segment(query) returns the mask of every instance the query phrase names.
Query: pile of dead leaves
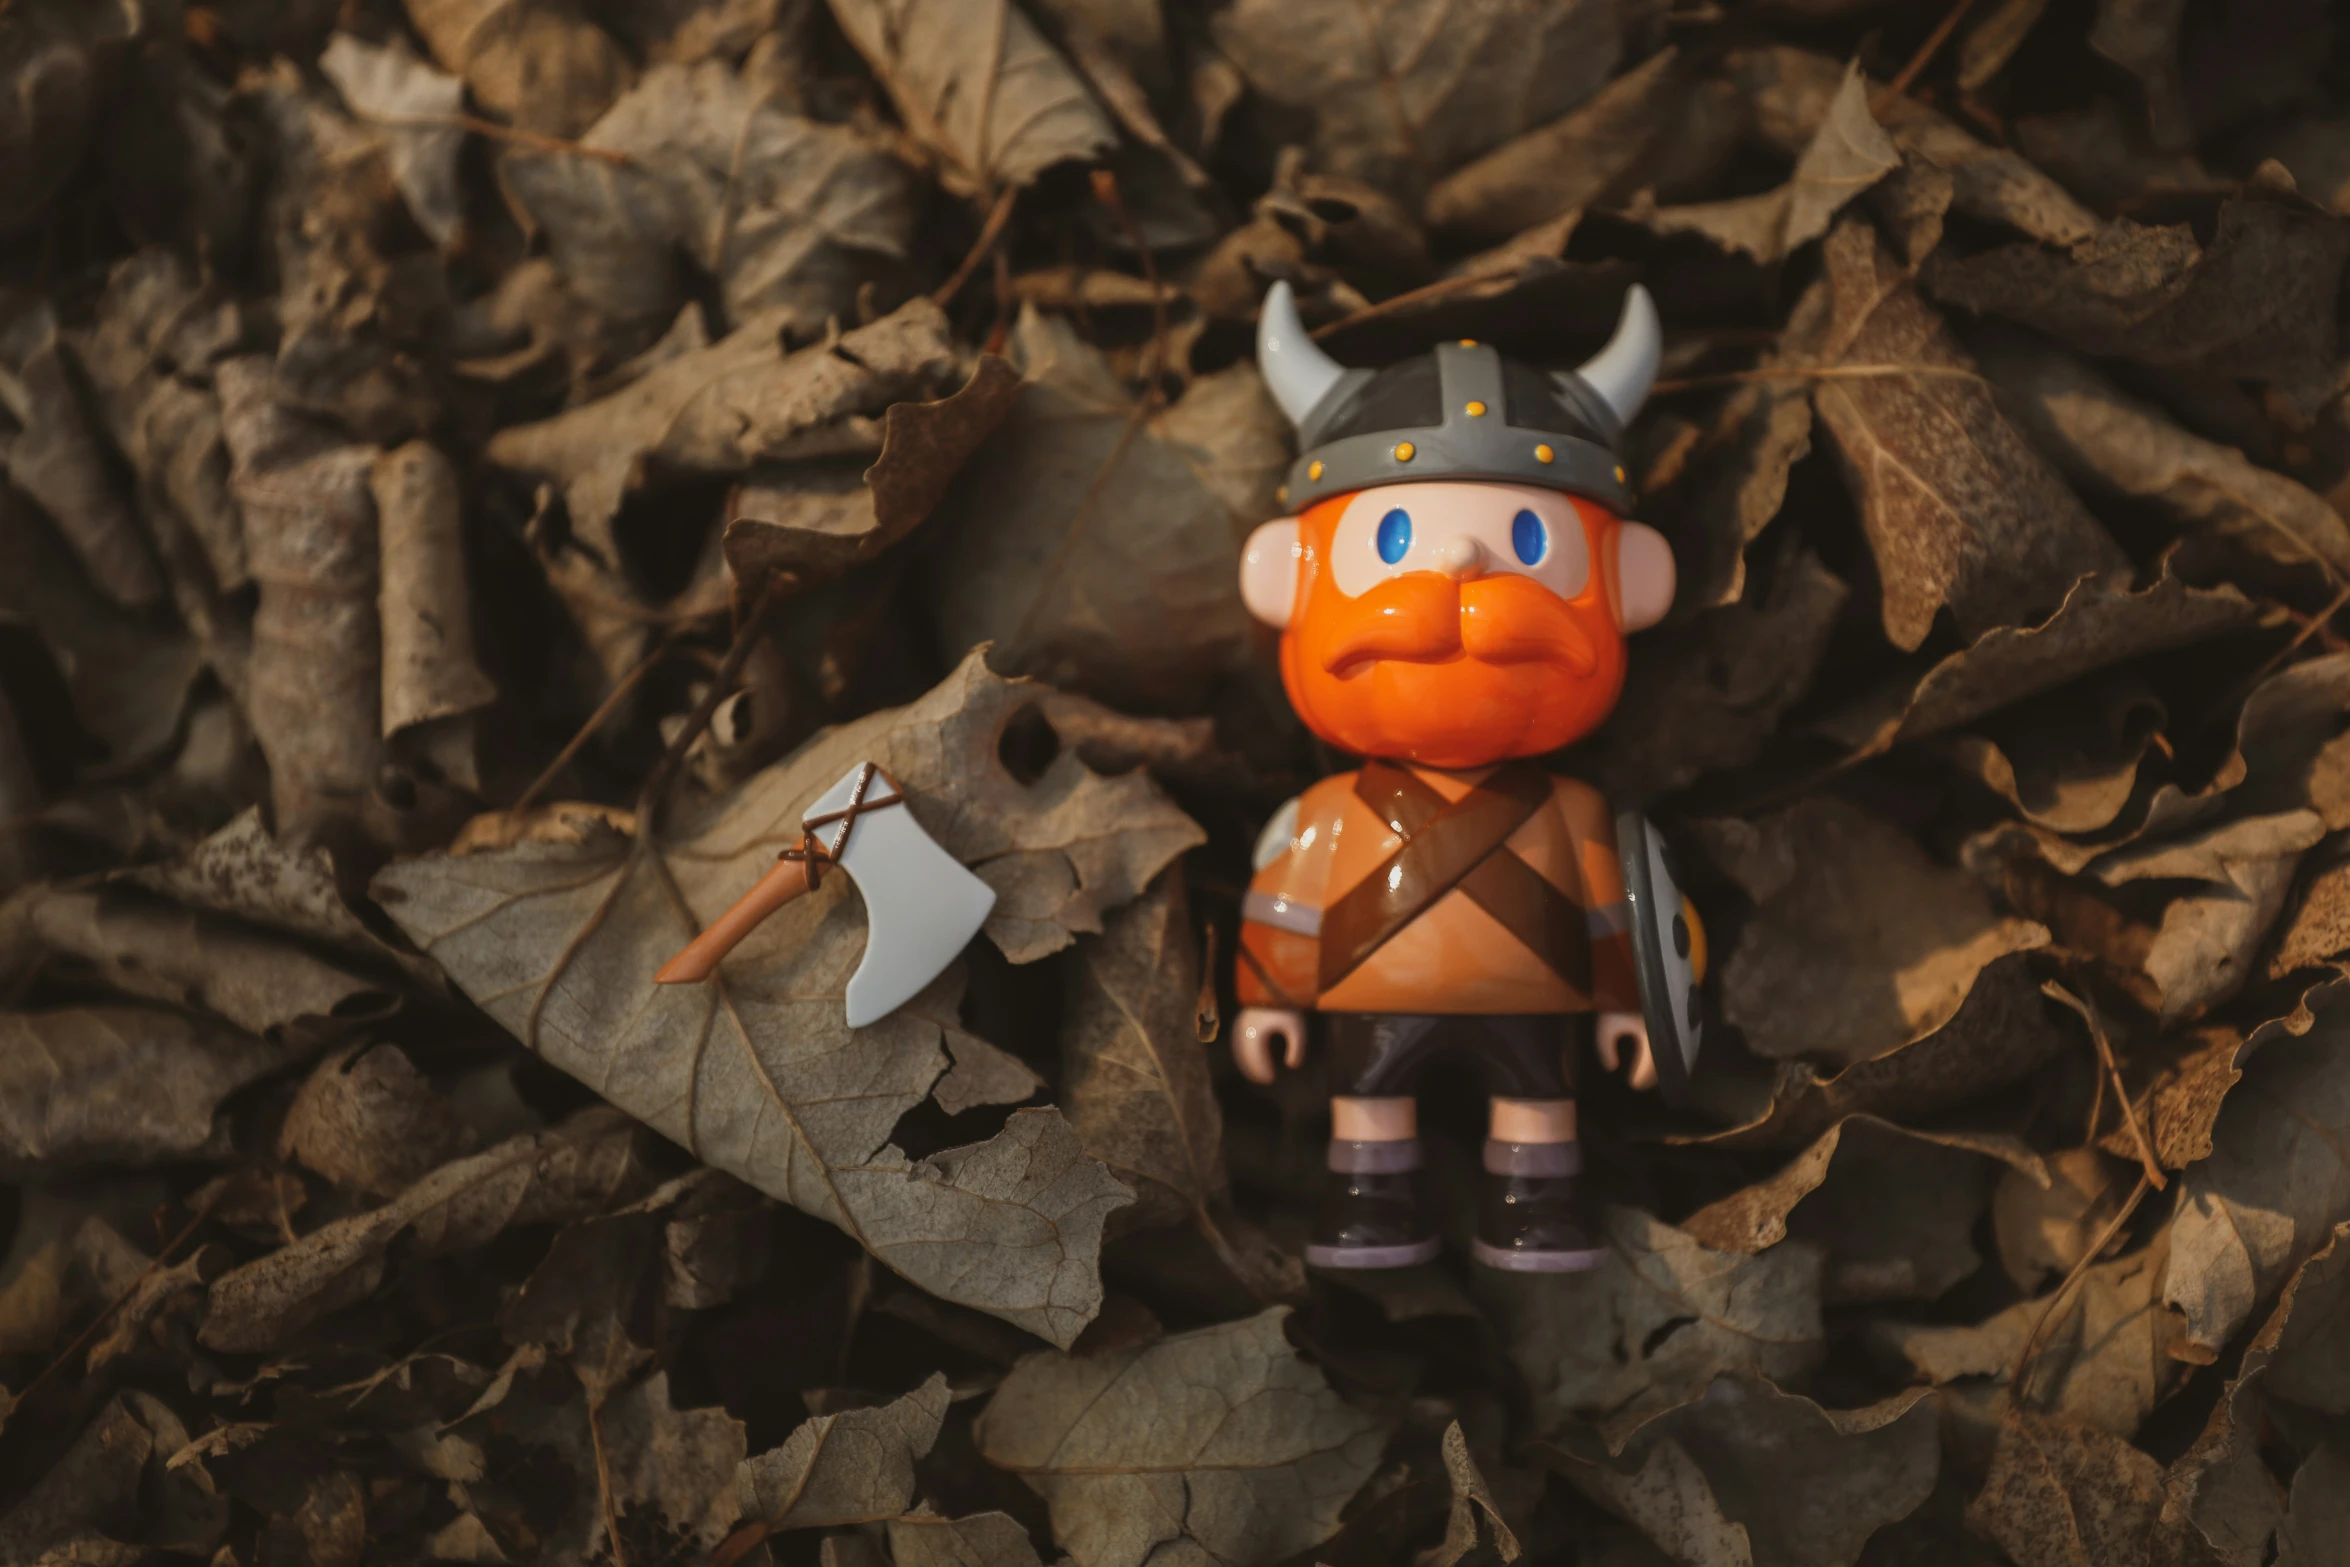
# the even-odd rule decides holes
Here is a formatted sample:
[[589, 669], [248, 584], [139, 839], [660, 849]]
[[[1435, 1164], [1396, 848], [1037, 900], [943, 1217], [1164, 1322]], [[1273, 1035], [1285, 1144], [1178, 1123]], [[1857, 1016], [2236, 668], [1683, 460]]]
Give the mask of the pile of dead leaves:
[[[802, 1567], [1452, 1567], [1463, 1560], [1758, 1567], [2311, 1567], [2350, 1556], [2350, 355], [2350, 36], [2325, 7], [2134, 0], [589, 0], [0, 0], [0, 1166], [0, 1563], [789, 1562]], [[1641, 280], [1668, 325], [1664, 380], [1631, 437], [1642, 516], [1671, 535], [1684, 584], [1607, 729], [1556, 761], [1665, 824], [1715, 933], [1713, 1060], [1689, 1112], [1602, 1082], [1583, 1105], [1613, 1260], [1577, 1277], [1491, 1276], [1466, 1267], [1477, 1086], [1439, 1077], [1425, 1108], [1456, 1245], [1437, 1266], [1333, 1281], [1297, 1265], [1323, 1134], [1315, 1069], [1251, 1090], [1215, 1043], [1250, 840], [1276, 804], [1336, 765], [1297, 728], [1233, 580], [1293, 448], [1247, 350], [1269, 281], [1290, 279], [1329, 352], [1368, 365], [1466, 335], [1551, 366], [1578, 361]], [[713, 986], [653, 987], [653, 969], [767, 867], [808, 802], [858, 759], [878, 761], [998, 901], [963, 962], [875, 1028], [842, 1022], [866, 916], [842, 877], [768, 922]]]

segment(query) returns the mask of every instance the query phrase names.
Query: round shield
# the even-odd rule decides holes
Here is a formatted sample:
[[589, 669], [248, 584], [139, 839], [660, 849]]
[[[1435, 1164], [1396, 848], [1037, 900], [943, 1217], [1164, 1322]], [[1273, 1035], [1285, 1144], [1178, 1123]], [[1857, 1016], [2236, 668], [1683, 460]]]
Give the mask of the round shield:
[[1686, 1104], [1703, 1038], [1704, 1006], [1692, 959], [1692, 936], [1684, 912], [1684, 898], [1664, 839], [1640, 812], [1628, 809], [1617, 814], [1618, 846], [1630, 910], [1630, 931], [1636, 972], [1660, 1087], [1669, 1104]]

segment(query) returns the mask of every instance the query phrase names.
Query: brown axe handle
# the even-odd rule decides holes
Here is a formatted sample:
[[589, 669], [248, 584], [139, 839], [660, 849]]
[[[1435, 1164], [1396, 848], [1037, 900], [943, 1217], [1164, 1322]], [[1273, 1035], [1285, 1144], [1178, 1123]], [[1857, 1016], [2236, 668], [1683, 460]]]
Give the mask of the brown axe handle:
[[799, 860], [779, 860], [750, 890], [655, 974], [656, 984], [692, 983], [707, 980], [727, 954], [767, 917], [808, 890], [808, 863]]

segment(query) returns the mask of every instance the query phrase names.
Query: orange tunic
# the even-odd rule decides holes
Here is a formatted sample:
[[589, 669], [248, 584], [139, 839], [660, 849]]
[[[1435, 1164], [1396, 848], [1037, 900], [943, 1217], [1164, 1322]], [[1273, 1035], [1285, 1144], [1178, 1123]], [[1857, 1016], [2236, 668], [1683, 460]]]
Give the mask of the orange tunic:
[[[1590, 937], [1592, 982], [1587, 995], [1458, 886], [1444, 892], [1324, 992], [1318, 991], [1323, 912], [1394, 855], [1406, 839], [1359, 797], [1352, 772], [1325, 779], [1301, 795], [1286, 849], [1272, 855], [1254, 877], [1244, 908], [1237, 990], [1243, 1005], [1308, 1007], [1327, 1011], [1438, 1014], [1527, 1014], [1640, 1009], [1628, 933], [1629, 914], [1610, 812], [1600, 794], [1578, 780], [1554, 776], [1548, 799], [1510, 833], [1501, 851], [1514, 854], [1584, 913]], [[1450, 802], [1459, 799], [1494, 769], [1453, 772], [1411, 765], [1409, 772]]]

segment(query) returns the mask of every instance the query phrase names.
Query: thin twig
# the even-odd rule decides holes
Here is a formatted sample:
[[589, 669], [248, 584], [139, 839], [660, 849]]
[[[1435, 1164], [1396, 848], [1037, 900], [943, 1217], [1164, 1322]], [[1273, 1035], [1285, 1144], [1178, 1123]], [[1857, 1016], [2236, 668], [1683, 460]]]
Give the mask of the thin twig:
[[1019, 192], [1019, 187], [1012, 186], [1005, 189], [988, 212], [977, 239], [950, 276], [931, 295], [933, 302], [943, 307], [952, 302], [980, 264], [994, 248], [1010, 217]]
[[700, 700], [649, 773], [638, 798], [637, 811], [640, 838], [650, 839], [661, 797], [692, 744], [708, 726], [718, 706], [731, 694], [735, 681], [764, 632], [769, 614], [781, 596], [778, 582], [771, 578], [759, 595]]
[[674, 635], [664, 638], [643, 656], [614, 686], [571, 738], [508, 810], [516, 815], [528, 810], [618, 709], [625, 698], [670, 649]]
[[2055, 981], [2047, 981], [2042, 986], [2043, 993], [2078, 1013], [2086, 1022], [2106, 1076], [2111, 1081], [2120, 1112], [2139, 1154], [2144, 1179], [2156, 1190], [2166, 1189], [2167, 1181], [2126, 1089], [2106, 1030], [2092, 1000], [2084, 996], [2077, 996]]
[[1958, 0], [1897, 75], [1870, 101], [1869, 108], [1872, 116], [1881, 116], [1894, 100], [1902, 95], [1935, 56], [1973, 4], [1973, 0]]
[[1443, 300], [1457, 295], [1472, 294], [1482, 287], [1504, 292], [1515, 281], [1508, 274], [1445, 278], [1389, 297], [1311, 330], [1308, 337], [1321, 339], [1360, 323], [1403, 312], [1419, 304]]
[[599, 148], [464, 114], [394, 114], [360, 111], [358, 117], [368, 122], [392, 128], [455, 129], [539, 150], [576, 155], [618, 166], [631, 165], [635, 160], [618, 149]]
[[1986, 380], [1978, 372], [1947, 366], [1887, 364], [1854, 365], [1753, 369], [1657, 381], [1651, 389], [1651, 395], [1777, 380], [1809, 380], [1862, 379], [1903, 376], [1958, 379], [1982, 383]]
[[1167, 368], [1169, 336], [1167, 303], [1153, 255], [1138, 224], [1124, 200], [1114, 172], [1098, 168], [1090, 175], [1094, 197], [1112, 212], [1136, 252], [1147, 283], [1151, 290], [1154, 327], [1148, 384], [1155, 392], [1159, 378]]
[[2010, 1373], [2009, 1382], [2011, 1406], [2023, 1407], [2039, 1349], [2065, 1298], [2118, 1233], [2151, 1188], [2143, 1171], [2129, 1197], [2048, 1298], [2048, 1306], [2036, 1322]]

